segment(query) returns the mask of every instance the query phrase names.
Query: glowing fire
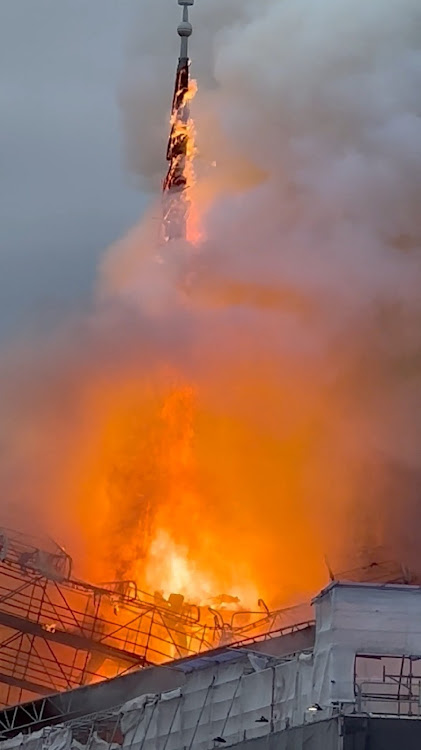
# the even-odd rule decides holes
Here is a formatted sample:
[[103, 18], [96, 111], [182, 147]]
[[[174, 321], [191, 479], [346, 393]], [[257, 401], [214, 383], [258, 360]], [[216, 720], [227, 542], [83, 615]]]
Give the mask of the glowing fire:
[[[302, 478], [299, 473], [308, 438], [304, 428], [291, 438], [291, 446], [284, 439], [277, 441], [254, 423], [235, 411], [236, 398], [250, 405], [251, 411], [258, 402], [263, 413], [273, 414], [283, 385], [279, 382], [271, 384], [263, 362], [259, 362], [259, 371], [231, 371], [228, 363], [219, 374], [198, 373], [197, 384], [182, 373], [147, 371], [148, 387], [136, 380], [106, 397], [114, 408], [105, 407], [105, 417], [95, 441], [105, 446], [93, 483], [82, 499], [83, 513], [96, 520], [83, 522], [90, 532], [98, 527], [97, 548], [104, 550], [108, 572], [92, 573], [98, 581], [114, 577], [134, 579], [141, 590], [183, 594], [189, 601], [208, 604], [211, 597], [226, 595], [255, 610], [259, 596], [272, 597], [272, 580], [277, 592], [272, 601], [275, 605], [291, 601], [303, 584], [312, 592], [324, 579], [324, 563], [308, 566], [308, 560], [321, 559], [311, 527], [312, 521], [300, 510]], [[172, 158], [171, 167], [186, 168], [186, 189], [169, 195], [171, 202], [187, 210], [189, 239], [201, 237], [200, 216], [197, 212], [194, 160], [196, 153], [194, 125], [190, 116], [185, 124], [179, 118], [171, 122], [173, 140], [179, 134], [187, 138], [186, 157], [181, 164]], [[228, 416], [205, 402], [208, 389], [232, 395], [234, 408]], [[263, 519], [257, 523], [266, 533], [256, 535], [256, 513], [261, 511]], [[284, 422], [290, 404], [283, 406], [278, 416], [279, 422]], [[301, 549], [300, 561], [291, 568], [290, 561], [296, 558], [296, 549]], [[192, 99], [197, 88], [192, 82], [188, 96]], [[279, 578], [285, 579], [285, 586], [279, 591]], [[274, 548], [278, 570], [273, 570]], [[98, 525], [97, 517], [104, 517], [103, 525]], [[278, 552], [280, 532], [283, 540]], [[110, 487], [109, 474], [114, 478]]]
[[[313, 532], [318, 513], [310, 514], [303, 497], [314, 492], [313, 471], [311, 488], [305, 487], [307, 466], [311, 463], [314, 425], [325, 418], [326, 404], [319, 414], [319, 403], [305, 377], [301, 383], [289, 374], [287, 361], [278, 372], [270, 357], [250, 357], [230, 332], [219, 329], [217, 346], [211, 336], [203, 342], [204, 361], [194, 367], [194, 376], [183, 371], [178, 354], [172, 370], [163, 372], [164, 352], [145, 359], [130, 341], [130, 357], [110, 375], [102, 370], [90, 379], [81, 378], [79, 404], [83, 404], [82, 415], [72, 434], [66, 437], [66, 463], [56, 467], [54, 494], [64, 498], [59, 509], [71, 508], [63, 523], [65, 530], [76, 527], [71, 517], [77, 497], [78, 527], [72, 539], [65, 539], [82, 565], [81, 575], [93, 581], [134, 580], [142, 591], [183, 594], [190, 601], [207, 605], [212, 598], [225, 594], [249, 609], [255, 609], [260, 595], [275, 607], [314, 592], [325, 579], [322, 543]], [[197, 194], [204, 195], [202, 175], [196, 190], [194, 163], [196, 152], [194, 125], [191, 117], [185, 126], [177, 122], [175, 131], [188, 136], [185, 164], [188, 188], [180, 193], [188, 199], [188, 237], [196, 241], [201, 235]], [[244, 297], [262, 308], [283, 306], [285, 294], [257, 293], [252, 283], [250, 289], [221, 286], [219, 279], [206, 278], [212, 287], [210, 296], [236, 301]], [[135, 275], [139, 296], [154, 293], [141, 276], [156, 248], [143, 223], [144, 236], [130, 239], [129, 250], [142, 258]], [[119, 286], [124, 258], [116, 252], [116, 290]], [[293, 308], [302, 309], [302, 300], [292, 298]], [[188, 96], [193, 98], [196, 88], [192, 83]], [[171, 363], [176, 346], [167, 353]], [[186, 302], [197, 305], [192, 294]], [[177, 278], [177, 291], [185, 280]], [[55, 430], [42, 430], [37, 433], [52, 434]], [[256, 337], [251, 344], [258, 353]], [[319, 477], [320, 486], [325, 487], [324, 477]], [[194, 285], [202, 300], [205, 294]], [[62, 430], [70, 420], [61, 420]]]
[[[173, 518], [168, 518], [168, 514], [182, 518], [187, 526], [187, 519], [196, 520], [199, 528], [198, 508], [203, 504], [197, 494], [194, 443], [195, 392], [190, 386], [181, 385], [172, 389], [166, 397], [159, 416], [161, 422], [165, 427], [163, 449], [160, 454], [160, 470], [165, 479], [165, 496], [156, 520], [156, 531], [150, 543], [146, 561], [141, 561], [140, 566], [144, 572], [144, 580], [149, 590], [157, 590], [167, 596], [174, 592], [180, 593], [197, 603], [205, 602], [214, 593], [216, 582], [208, 572], [200, 569], [195, 559], [190, 557], [187, 546], [174, 539], [168, 529], [168, 525], [173, 526]], [[197, 244], [202, 237], [199, 214], [195, 206], [193, 191], [196, 184], [194, 161], [197, 153], [195, 128], [189, 106], [197, 91], [197, 82], [190, 79], [188, 88], [170, 119], [171, 132], [169, 150], [172, 158], [166, 184], [170, 192], [170, 211], [185, 213], [186, 240], [191, 244]], [[184, 184], [182, 192], [171, 193], [173, 185]], [[181, 92], [176, 92], [175, 101], [179, 100]], [[135, 575], [138, 580], [140, 572], [136, 569]]]
[[196, 184], [196, 179], [193, 161], [196, 155], [197, 151], [195, 143], [196, 135], [193, 121], [191, 121], [189, 136], [188, 141], [190, 145], [188, 150], [186, 162], [186, 171], [187, 181], [190, 199], [186, 225], [186, 238], [189, 243], [197, 246], [203, 238], [203, 233], [201, 227], [200, 215], [196, 204], [194, 195]]
[[[160, 529], [156, 534], [149, 548], [146, 569], [146, 582], [150, 590], [160, 590], [166, 598], [173, 592], [181, 593], [189, 602], [193, 602], [201, 606], [206, 606], [218, 599], [225, 607], [237, 608], [237, 603], [252, 609], [256, 607], [258, 599], [258, 589], [250, 582], [239, 581], [229, 591], [221, 590], [221, 581], [215, 576], [211, 566], [201, 565], [200, 560], [191, 557], [187, 546], [175, 543], [167, 530]], [[200, 527], [197, 531], [200, 535]]]
[[164, 429], [159, 460], [160, 471], [165, 478], [165, 497], [161, 498], [155, 520], [155, 532], [151, 538], [146, 560], [135, 566], [135, 577], [149, 590], [159, 590], [166, 596], [174, 592], [183, 594], [188, 600], [200, 604], [206, 604], [214, 594], [229, 594], [252, 606], [258, 599], [255, 587], [237, 580], [235, 587], [227, 589], [222, 575], [219, 579], [212, 565], [212, 556], [208, 557], [200, 541], [206, 537], [205, 523], [201, 512], [205, 502], [199, 490], [199, 470], [195, 453], [195, 422], [197, 418], [197, 404], [194, 389], [188, 386], [176, 386], [168, 394], [159, 413], [159, 419]]
[[211, 578], [208, 571], [201, 571], [196, 561], [189, 559], [188, 548], [180, 544], [176, 544], [167, 531], [159, 528], [150, 546], [146, 566], [146, 580], [149, 590], [153, 591], [157, 589], [166, 597], [175, 592], [180, 593], [186, 597], [188, 601], [192, 601], [199, 604], [205, 604], [215, 592], [215, 583]]
[[[194, 160], [197, 155], [196, 136], [196, 132], [194, 120], [190, 116], [187, 126], [187, 148], [185, 169], [186, 169], [187, 186], [190, 195], [189, 202], [189, 208], [187, 216], [186, 234], [186, 238], [189, 243], [196, 245], [203, 239], [203, 232], [201, 226], [201, 220], [194, 193], [196, 185], [196, 178], [194, 166]], [[197, 83], [194, 79], [189, 82], [189, 88], [186, 97], [187, 102], [192, 101], [197, 92]]]
[[[185, 232], [187, 241], [191, 244], [198, 244], [202, 237], [200, 226], [200, 221], [193, 193], [196, 186], [196, 178], [194, 166], [194, 160], [197, 154], [195, 125], [190, 113], [189, 105], [197, 93], [197, 84], [195, 80], [189, 80], [188, 90], [184, 92], [178, 107], [171, 115], [170, 122], [171, 131], [169, 149], [171, 161], [164, 190], [169, 190], [169, 207], [165, 213], [171, 223], [171, 215], [185, 220]], [[182, 92], [178, 91], [174, 100], [179, 101]], [[175, 187], [177, 192], [173, 192]]]
[[[141, 590], [162, 592], [164, 596], [178, 592], [194, 603], [205, 604], [215, 595], [224, 594], [232, 595], [251, 607], [256, 605], [258, 590], [244, 578], [236, 577], [228, 564], [221, 567], [213, 549], [213, 534], [208, 532], [203, 510], [206, 506], [206, 490], [202, 485], [202, 470], [198, 460], [198, 437], [196, 433], [198, 417], [197, 395], [192, 387], [180, 382], [180, 378], [164, 373], [165, 393], [149, 394], [137, 407], [139, 419], [130, 418], [128, 408], [119, 404], [115, 417], [111, 414], [102, 429], [105, 451], [98, 469], [108, 475], [103, 494], [98, 496], [98, 512], [104, 519], [104, 527], [97, 528], [103, 544], [107, 540], [108, 556], [113, 568], [106, 572], [94, 573], [95, 577], [134, 579]], [[84, 514], [96, 515], [91, 502], [84, 505]], [[90, 521], [90, 530], [98, 527]]]

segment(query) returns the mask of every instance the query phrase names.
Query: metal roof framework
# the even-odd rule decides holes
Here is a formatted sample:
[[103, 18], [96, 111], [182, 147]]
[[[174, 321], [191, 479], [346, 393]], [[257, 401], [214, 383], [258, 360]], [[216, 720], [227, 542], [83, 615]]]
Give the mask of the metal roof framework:
[[36, 540], [13, 531], [0, 529], [0, 703], [7, 705], [67, 690], [141, 667], [196, 653], [204, 648], [211, 648], [219, 634], [215, 627], [198, 623], [198, 613], [191, 607], [174, 609], [166, 602], [156, 602], [153, 597], [136, 591], [129, 593], [124, 583], [110, 588], [95, 586], [67, 577], [71, 571], [71, 559], [61, 550], [41, 549]]
[[[142, 694], [142, 687], [139, 683], [139, 671], [131, 673], [103, 683], [84, 687], [64, 693], [49, 696], [0, 710], [0, 739], [11, 737], [21, 732], [30, 733], [46, 726], [70, 722], [77, 719], [79, 725], [101, 724], [112, 715], [117, 713], [123, 702], [118, 700], [113, 701], [113, 696], [124, 694], [124, 702], [132, 698]], [[236, 661], [253, 645], [307, 629], [315, 624], [313, 620], [286, 626], [275, 631], [268, 631], [257, 636], [241, 640], [237, 643], [208, 651], [192, 657], [188, 657], [142, 671], [141, 675], [145, 680], [146, 692], [154, 691], [148, 678], [151, 673], [165, 672], [171, 674], [172, 681], [177, 680], [176, 674], [180, 676], [182, 685], [182, 675], [214, 665]], [[87, 706], [97, 705], [100, 709], [93, 713]], [[176, 686], [172, 683], [166, 690]]]
[[[186, 664], [199, 653], [208, 652], [216, 647], [269, 637], [269, 633], [279, 634], [299, 622], [307, 621], [311, 616], [308, 605], [270, 612], [263, 601], [260, 612], [223, 612], [208, 607], [200, 608], [185, 603], [182, 597], [175, 595], [166, 600], [137, 590], [134, 582], [118, 582], [96, 586], [71, 578], [72, 560], [57, 544], [42, 545], [37, 539], [0, 527], [0, 702], [5, 708], [0, 729], [37, 723], [47, 717], [72, 713], [57, 693], [65, 694], [79, 687], [128, 673], [135, 669], [176, 661]], [[8, 711], [7, 706], [23, 705]]]

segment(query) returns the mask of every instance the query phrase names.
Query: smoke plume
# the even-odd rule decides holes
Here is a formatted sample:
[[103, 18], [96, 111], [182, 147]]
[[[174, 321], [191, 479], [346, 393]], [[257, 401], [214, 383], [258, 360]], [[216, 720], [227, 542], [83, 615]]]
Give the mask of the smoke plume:
[[[245, 580], [273, 602], [291, 601], [323, 584], [325, 554], [339, 570], [367, 560], [367, 550], [384, 547], [393, 558], [415, 566], [419, 524], [420, 432], [421, 219], [418, 205], [421, 188], [421, 9], [418, 0], [374, 0], [264, 0], [199, 0], [194, 8], [193, 69], [200, 88], [193, 105], [199, 152], [194, 200], [202, 216], [204, 241], [194, 250], [182, 244], [158, 248], [159, 206], [155, 203], [141, 224], [104, 255], [91, 317], [71, 323], [52, 340], [20, 345], [4, 355], [0, 383], [5, 405], [0, 472], [2, 494], [28, 514], [38, 513], [46, 527], [79, 551], [88, 575], [137, 575], [144, 585], [156, 585], [155, 573], [166, 556], [177, 562], [179, 579], [187, 592], [189, 574], [201, 578], [200, 594], [218, 585], [235, 594]], [[174, 61], [177, 54], [176, 10], [167, 0], [141, 3], [143, 20], [133, 35], [121, 96], [129, 167], [152, 194], [162, 176]], [[109, 487], [111, 472], [117, 471], [118, 503]], [[162, 577], [175, 576], [163, 565]]]

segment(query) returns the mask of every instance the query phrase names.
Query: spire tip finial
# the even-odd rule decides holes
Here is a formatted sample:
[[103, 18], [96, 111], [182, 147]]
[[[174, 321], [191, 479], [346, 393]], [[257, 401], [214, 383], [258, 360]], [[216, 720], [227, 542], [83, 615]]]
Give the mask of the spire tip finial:
[[191, 24], [189, 21], [189, 14], [188, 9], [194, 4], [194, 0], [178, 0], [178, 4], [183, 7], [183, 11], [182, 20], [177, 28], [178, 35], [180, 36], [181, 40], [180, 59], [183, 60], [188, 58], [188, 38], [192, 35], [193, 29]]

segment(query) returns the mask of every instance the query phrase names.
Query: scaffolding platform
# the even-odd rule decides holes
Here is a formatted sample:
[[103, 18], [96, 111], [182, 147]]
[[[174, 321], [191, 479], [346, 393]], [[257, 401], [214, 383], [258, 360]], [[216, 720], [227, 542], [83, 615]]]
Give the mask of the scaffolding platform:
[[247, 639], [265, 637], [267, 633], [310, 619], [310, 615], [295, 608], [270, 612], [263, 601], [258, 612], [230, 612], [188, 604], [180, 594], [172, 594], [169, 599], [139, 591], [134, 581], [114, 582], [101, 585], [92, 585], [72, 577], [72, 560], [66, 552], [53, 542], [40, 544], [39, 540], [10, 529], [0, 528], [0, 708], [71, 690], [77, 687], [112, 678], [140, 668], [186, 658], [214, 648]]

